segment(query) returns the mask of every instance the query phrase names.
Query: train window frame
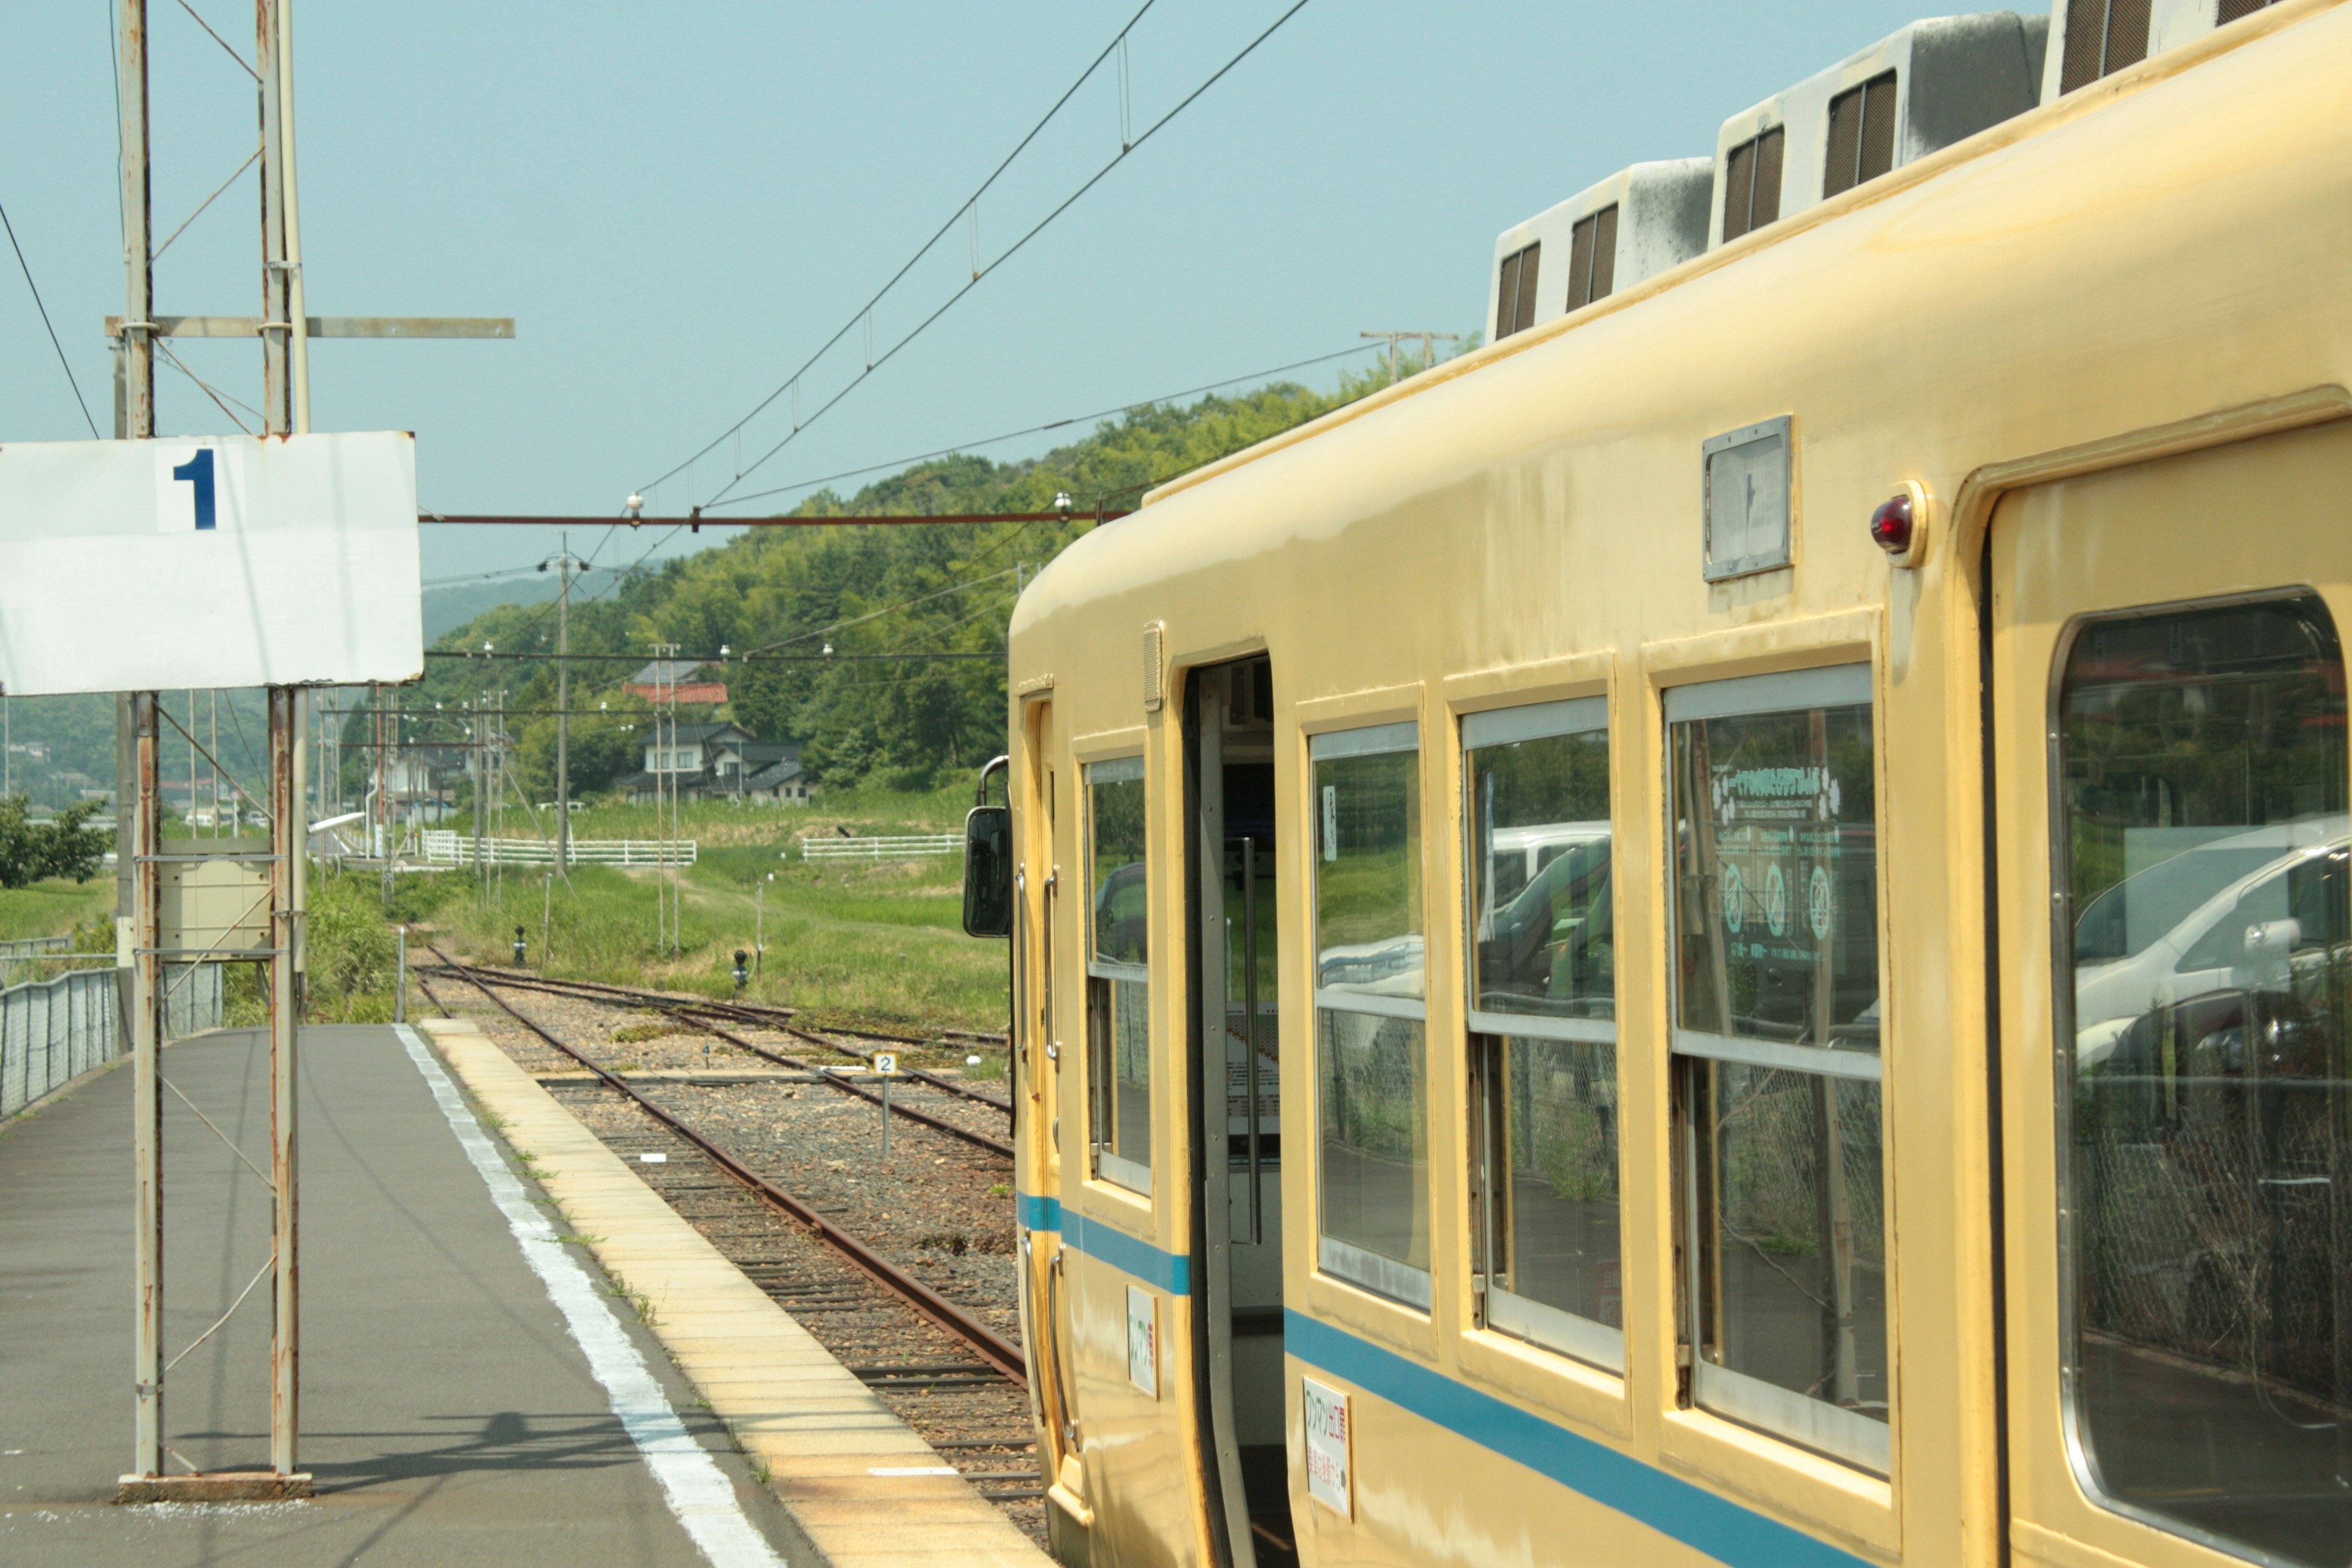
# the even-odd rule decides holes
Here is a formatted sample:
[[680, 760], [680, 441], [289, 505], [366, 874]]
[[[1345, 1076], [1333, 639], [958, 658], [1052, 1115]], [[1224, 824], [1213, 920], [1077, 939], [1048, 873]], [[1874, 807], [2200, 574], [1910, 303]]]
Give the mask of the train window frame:
[[[1314, 1045], [1311, 1076], [1314, 1113], [1315, 1270], [1319, 1277], [1428, 1318], [1433, 1310], [1436, 1215], [1430, 1118], [1433, 1079], [1428, 1036], [1428, 902], [1425, 864], [1412, 868], [1417, 888], [1413, 917], [1423, 942], [1420, 996], [1381, 994], [1322, 985], [1322, 872], [1331, 829], [1315, 784], [1318, 764], [1351, 759], [1402, 755], [1410, 758], [1415, 797], [1410, 821], [1415, 854], [1426, 861], [1428, 799], [1420, 785], [1425, 758], [1419, 719], [1360, 721], [1307, 735], [1310, 832], [1301, 836], [1309, 862], [1306, 889], [1308, 901], [1307, 948]], [[1323, 1132], [1326, 1018], [1334, 1015], [1405, 1022], [1419, 1026], [1419, 1126], [1423, 1170], [1415, 1199], [1421, 1207], [1432, 1267], [1419, 1268], [1331, 1236], [1325, 1229], [1330, 1185]]]
[[[1893, 1159], [1885, 1154], [1886, 1116], [1884, 1039], [1876, 1051], [1843, 1050], [1686, 1028], [1683, 1024], [1684, 984], [1677, 958], [1682, 938], [1681, 869], [1675, 846], [1677, 729], [1685, 723], [1860, 705], [1869, 709], [1874, 800], [1883, 769], [1882, 719], [1873, 656], [1760, 674], [1709, 677], [1696, 671], [1661, 692], [1660, 801], [1665, 835], [1664, 931], [1666, 941], [1668, 1076], [1675, 1109], [1674, 1234], [1678, 1253], [1676, 1332], [1687, 1375], [1676, 1403], [1682, 1410], [1733, 1423], [1884, 1484], [1892, 1482], [1899, 1436], [1897, 1316], [1891, 1255], [1885, 1267], [1884, 1321], [1887, 1417], [1884, 1424], [1705, 1359], [1697, 1320], [1708, 1304], [1701, 1279], [1702, 1226], [1711, 1207], [1699, 1188], [1710, 1171], [1712, 1155], [1696, 1119], [1698, 1063], [1797, 1072], [1830, 1082], [1866, 1081], [1879, 1090], [1881, 1234], [1892, 1233]], [[1873, 867], [1872, 936], [1877, 993], [1883, 1005], [1888, 986], [1884, 856]], [[1874, 830], [1883, 820], [1883, 803], [1874, 804]]]
[[[1474, 782], [1474, 752], [1528, 741], [1598, 736], [1605, 749], [1602, 768], [1611, 796], [1608, 816], [1612, 841], [1617, 837], [1614, 768], [1617, 739], [1606, 694], [1527, 701], [1459, 715], [1462, 858], [1458, 885], [1462, 901], [1464, 1044], [1471, 1075], [1468, 1139], [1471, 1230], [1465, 1253], [1472, 1279], [1472, 1326], [1622, 1378], [1627, 1366], [1624, 1329], [1515, 1293], [1495, 1284], [1496, 1227], [1495, 1175], [1490, 1163], [1497, 1135], [1496, 1107], [1503, 1094], [1496, 1070], [1507, 1040], [1519, 1038], [1608, 1047], [1612, 1099], [1622, 1106], [1623, 1077], [1618, 1027], [1622, 1005], [1612, 976], [1608, 1019], [1491, 1011], [1481, 1007], [1477, 868], [1486, 859], [1481, 848], [1482, 816]], [[1622, 1140], [1618, 1141], [1616, 1190], [1622, 1215], [1624, 1177]], [[1622, 1241], [1616, 1261], [1622, 1299], [1624, 1258]], [[1616, 891], [1612, 879], [1610, 896], [1613, 920]]]
[[[2246, 1535], [2235, 1536], [2123, 1494], [2098, 1456], [2105, 1435], [2094, 1430], [2084, 1349], [2084, 1262], [2088, 1251], [2084, 1210], [2096, 1205], [2097, 1184], [2083, 1181], [2078, 1141], [2085, 1072], [2080, 1057], [2078, 921], [2092, 901], [2078, 898], [2072, 854], [2077, 809], [2067, 792], [2067, 706], [2074, 659], [2086, 637], [2135, 623], [2176, 623], [2193, 616], [2309, 602], [2326, 617], [2335, 642], [2336, 677], [2352, 668], [2352, 651], [2331, 596], [2313, 583], [2294, 583], [2248, 593], [2190, 597], [2084, 612], [2070, 617], [2053, 645], [2043, 714], [2050, 901], [2050, 1016], [2055, 1079], [2048, 1154], [2055, 1219], [2059, 1411], [2069, 1475], [2091, 1505], [2168, 1537], [2239, 1560], [2281, 1564], [2303, 1561]], [[2314, 845], [2282, 844], [2273, 865], [2299, 847], [2305, 862], [2231, 872], [2222, 888], [2284, 880], [2324, 853], [2332, 835]], [[2343, 819], [2340, 812], [2244, 826], [2239, 831], [2274, 831], [2292, 837], [2298, 830]], [[2179, 972], [2168, 963], [2163, 1005], [2174, 1004], [2170, 985]], [[2197, 1083], [2196, 1076], [2173, 1068], [2165, 1074], [2176, 1083]], [[2167, 831], [2199, 831], [2216, 825], [2175, 823]], [[2184, 1122], [2190, 1118], [2185, 1092], [2178, 1114]], [[2243, 940], [2251, 950], [2255, 932], [2247, 929]], [[2283, 1408], [2272, 1413], [2292, 1423]]]
[[[1160, 1100], [1149, 956], [1152, 866], [1150, 771], [1143, 752], [1132, 751], [1080, 759], [1080, 792], [1082, 800], [1085, 991], [1085, 1094], [1088, 1177], [1148, 1200], [1154, 1195], [1154, 1163], [1150, 1157]], [[1097, 834], [1095, 789], [1097, 784], [1140, 784], [1144, 792], [1142, 861], [1146, 912], [1145, 963], [1135, 963], [1100, 957], [1098, 922], [1096, 915]], [[1119, 1005], [1122, 986], [1139, 986], [1144, 1073], [1146, 1160], [1138, 1162], [1120, 1153], [1101, 1136], [1107, 1117], [1114, 1129], [1118, 1125], [1117, 1024], [1126, 1010]]]

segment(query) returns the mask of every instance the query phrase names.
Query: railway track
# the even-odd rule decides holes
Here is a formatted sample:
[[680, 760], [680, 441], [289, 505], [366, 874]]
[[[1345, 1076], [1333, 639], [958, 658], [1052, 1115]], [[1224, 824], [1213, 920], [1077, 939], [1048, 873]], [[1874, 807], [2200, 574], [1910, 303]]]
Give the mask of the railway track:
[[[758, 1044], [714, 1022], [714, 1016], [730, 1017], [747, 1009], [725, 1009], [637, 992], [625, 1001], [607, 994], [621, 988], [601, 986], [570, 991], [571, 982], [553, 982], [453, 963], [443, 957], [444, 971], [486, 992], [492, 985], [561, 995], [578, 995], [601, 1005], [654, 1011], [669, 1017], [688, 1032], [708, 1033], [745, 1052], [789, 1069], [816, 1073], [827, 1088], [878, 1106], [882, 1096], [815, 1063]], [[1010, 1163], [1015, 1156], [1010, 1143], [908, 1103], [901, 1100], [893, 1105], [891, 1113], [981, 1149]], [[938, 1074], [913, 1068], [901, 1075], [955, 1097], [1010, 1115], [1010, 1105]], [[762, 1019], [756, 1026], [782, 1032], [868, 1065], [871, 1053], [856, 1052], [803, 1031]]]
[[[1044, 1520], [1024, 1355], [1019, 1347], [958, 1302], [900, 1267], [845, 1220], [848, 1194], [793, 1191], [754, 1165], [783, 1163], [751, 1152], [757, 1136], [713, 1138], [709, 1125], [730, 1115], [721, 1103], [735, 1096], [735, 1123], [773, 1121], [778, 1090], [766, 1085], [718, 1090], [664, 1085], [666, 1099], [701, 1099], [709, 1111], [661, 1104], [498, 993], [509, 977], [447, 960], [435, 975], [416, 974], [426, 1000], [446, 1015], [450, 1009], [432, 981], [476, 989], [530, 1039], [594, 1075], [548, 1087], [679, 1212], [1022, 1528], [1043, 1542]], [[828, 1095], [786, 1102], [803, 1110], [781, 1142], [768, 1125], [769, 1148], [814, 1146], [810, 1158], [820, 1169], [839, 1167], [823, 1141], [873, 1125]], [[596, 1007], [636, 1008], [634, 998], [582, 997]], [[1010, 1252], [1010, 1223], [999, 1246], [981, 1236], [977, 1253]], [[931, 1187], [941, 1159], [921, 1169], [919, 1186]], [[964, 1259], [960, 1232], [953, 1268], [990, 1258]], [[886, 1202], [895, 1208], [910, 1201], [903, 1187]], [[997, 1292], [967, 1285], [962, 1293], [984, 1297]], [[1010, 1296], [997, 1309], [1010, 1320]]]
[[[956, 1042], [990, 1043], [995, 1037], [958, 1034], [953, 1040], [935, 1041], [832, 1026], [820, 1035], [793, 1023], [798, 1009], [661, 994], [598, 983], [526, 974], [486, 966], [468, 966], [472, 973], [492, 978], [496, 984], [557, 995], [573, 996], [649, 1009], [677, 1017], [728, 1020], [787, 1034], [810, 1045], [858, 1060], [869, 1062], [874, 1052], [845, 1046], [828, 1036], [842, 1036], [915, 1047], [946, 1046], [961, 1048]], [[907, 1069], [903, 1074], [954, 1096], [986, 1105], [1010, 1117], [1013, 1105], [946, 1077], [920, 1069]], [[751, 1051], [780, 1060], [763, 1048], [713, 1031]]]

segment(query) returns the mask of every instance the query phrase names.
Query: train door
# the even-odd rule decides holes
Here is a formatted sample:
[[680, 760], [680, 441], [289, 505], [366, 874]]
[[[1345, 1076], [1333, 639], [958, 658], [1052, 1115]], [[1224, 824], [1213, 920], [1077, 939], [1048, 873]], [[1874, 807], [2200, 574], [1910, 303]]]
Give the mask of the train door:
[[1264, 656], [1196, 672], [1190, 685], [1186, 738], [1195, 812], [1190, 858], [1198, 968], [1194, 979], [1196, 1253], [1200, 1280], [1194, 1348], [1203, 1398], [1199, 1425], [1220, 1528], [1233, 1568], [1284, 1568], [1296, 1562], [1286, 1463], [1284, 1365], [1276, 879], [1284, 861], [1276, 842], [1271, 665]]
[[2343, 1563], [2352, 1552], [2352, 879], [2348, 870], [2345, 632], [2352, 623], [2352, 426], [2339, 422], [2012, 491], [1997, 508], [1990, 541], [1990, 695], [2004, 1189], [2011, 1539], [2021, 1564]]
[[1070, 1325], [1068, 1262], [1055, 1210], [1063, 1195], [1061, 1103], [1063, 1066], [1055, 961], [1064, 891], [1060, 876], [1059, 780], [1052, 701], [1042, 697], [1024, 704], [1022, 825], [1015, 875], [1015, 933], [1021, 1029], [1017, 1046], [1019, 1149], [1025, 1164], [1021, 1238], [1027, 1291], [1031, 1389], [1041, 1434], [1040, 1472], [1047, 1483], [1056, 1555], [1067, 1562], [1084, 1558], [1083, 1540], [1062, 1541], [1065, 1520], [1081, 1532], [1089, 1525], [1066, 1362]]

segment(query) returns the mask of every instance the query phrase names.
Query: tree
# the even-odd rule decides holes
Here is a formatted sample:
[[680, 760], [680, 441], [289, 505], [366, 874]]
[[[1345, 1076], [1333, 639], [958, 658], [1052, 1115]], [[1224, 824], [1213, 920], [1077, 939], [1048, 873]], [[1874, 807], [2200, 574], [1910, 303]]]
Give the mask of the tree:
[[20, 888], [48, 878], [63, 878], [84, 883], [99, 871], [110, 843], [106, 833], [82, 826], [98, 812], [100, 802], [85, 801], [68, 807], [46, 821], [35, 821], [29, 816], [30, 797], [21, 793], [0, 799], [0, 887]]

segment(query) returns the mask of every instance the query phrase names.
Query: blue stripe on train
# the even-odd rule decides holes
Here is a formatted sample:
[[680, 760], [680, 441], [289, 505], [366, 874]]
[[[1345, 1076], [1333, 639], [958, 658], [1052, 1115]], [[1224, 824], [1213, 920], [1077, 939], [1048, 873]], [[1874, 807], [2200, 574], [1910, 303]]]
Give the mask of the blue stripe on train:
[[1384, 1400], [1491, 1450], [1692, 1548], [1738, 1568], [1865, 1568], [1864, 1560], [1388, 1351], [1290, 1309], [1286, 1311], [1285, 1351]]
[[[1735, 1568], [1868, 1568], [1864, 1560], [1326, 1323], [1287, 1309], [1285, 1344], [1286, 1352], [1347, 1382]], [[1016, 1209], [1024, 1229], [1060, 1231], [1068, 1247], [1174, 1295], [1189, 1294], [1190, 1260], [1068, 1210], [1054, 1197], [1023, 1194]]]
[[1190, 1293], [1190, 1258], [1171, 1254], [1110, 1226], [1064, 1208], [1056, 1198], [1024, 1194], [1018, 1200], [1017, 1212], [1024, 1229], [1060, 1231], [1066, 1244], [1082, 1254], [1091, 1257], [1172, 1295], [1184, 1296]]

